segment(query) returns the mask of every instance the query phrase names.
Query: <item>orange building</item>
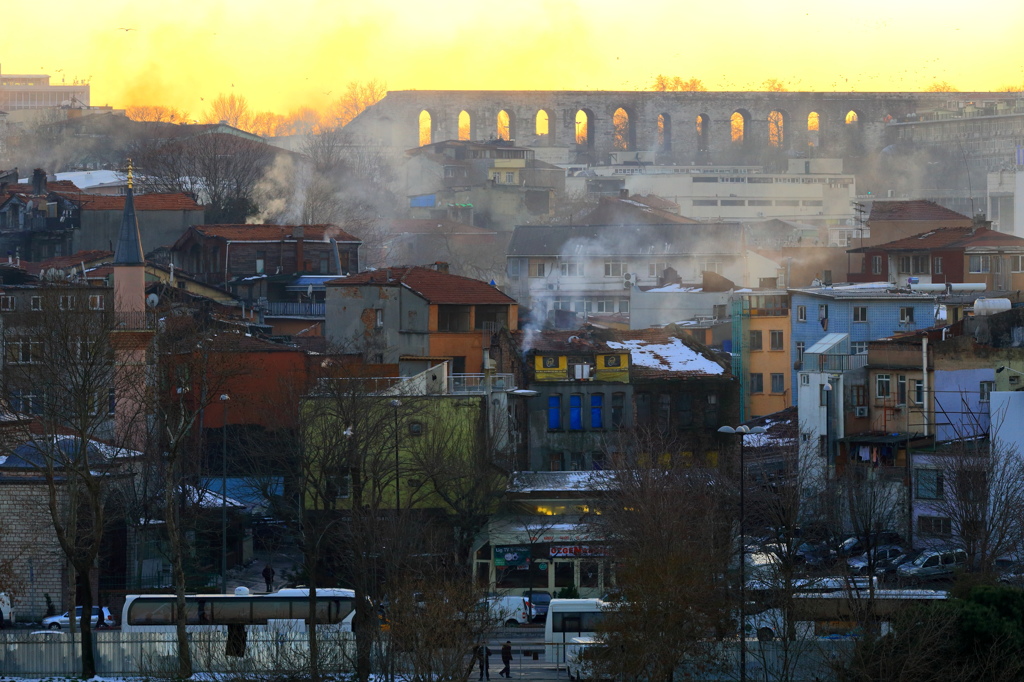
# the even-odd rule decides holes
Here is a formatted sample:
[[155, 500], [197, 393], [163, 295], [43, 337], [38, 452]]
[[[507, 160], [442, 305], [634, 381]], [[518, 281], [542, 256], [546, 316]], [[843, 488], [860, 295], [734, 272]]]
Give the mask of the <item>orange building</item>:
[[517, 327], [518, 307], [516, 301], [491, 284], [447, 273], [444, 263], [432, 268], [418, 267], [390, 268], [367, 272], [327, 282], [325, 334], [329, 343], [347, 353], [359, 353], [366, 362], [399, 364], [401, 375], [408, 376], [423, 371], [443, 360], [450, 360], [453, 373], [473, 373], [484, 371], [484, 350], [490, 348], [492, 334], [504, 328], [514, 331]]
[[789, 295], [785, 290], [755, 290], [750, 292], [737, 293], [732, 303], [733, 347], [733, 374], [740, 378], [741, 404], [741, 421], [778, 412], [793, 405], [791, 378]]

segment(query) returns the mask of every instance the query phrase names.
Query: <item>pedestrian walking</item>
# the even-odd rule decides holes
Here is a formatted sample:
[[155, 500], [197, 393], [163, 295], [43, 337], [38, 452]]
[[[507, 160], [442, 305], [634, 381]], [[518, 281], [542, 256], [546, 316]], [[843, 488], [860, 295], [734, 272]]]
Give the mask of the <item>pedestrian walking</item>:
[[275, 572], [271, 565], [267, 563], [264, 568], [262, 572], [262, 577], [264, 578], [266, 585], [266, 590], [268, 593], [272, 591], [274, 576], [275, 578]]
[[479, 680], [489, 679], [489, 657], [491, 653], [490, 649], [485, 644], [481, 644], [477, 650], [477, 657], [480, 671]]
[[511, 641], [507, 640], [505, 644], [502, 645], [500, 653], [502, 662], [504, 667], [499, 673], [499, 676], [503, 676], [506, 678], [510, 678], [510, 665], [512, 661], [512, 652]]

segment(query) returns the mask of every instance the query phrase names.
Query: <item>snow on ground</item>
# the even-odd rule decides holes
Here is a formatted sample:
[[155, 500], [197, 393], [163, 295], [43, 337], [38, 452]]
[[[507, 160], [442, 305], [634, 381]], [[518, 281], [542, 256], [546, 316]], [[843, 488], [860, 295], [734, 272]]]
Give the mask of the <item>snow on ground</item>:
[[621, 342], [607, 341], [608, 348], [630, 350], [633, 365], [677, 372], [697, 372], [713, 375], [722, 375], [725, 371], [722, 365], [692, 349], [681, 340], [676, 338], [670, 338], [668, 343], [654, 343], [643, 340], [628, 340]]

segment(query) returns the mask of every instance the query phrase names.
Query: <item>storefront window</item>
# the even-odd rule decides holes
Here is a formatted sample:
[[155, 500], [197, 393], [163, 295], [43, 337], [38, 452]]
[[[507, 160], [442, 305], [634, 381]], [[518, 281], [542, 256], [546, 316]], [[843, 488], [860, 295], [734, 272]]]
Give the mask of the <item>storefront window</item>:
[[580, 563], [580, 588], [597, 588], [601, 585], [599, 583], [600, 573], [600, 566], [599, 562], [593, 561], [584, 561]]
[[498, 588], [504, 589], [525, 588], [538, 588], [543, 589], [548, 587], [548, 562], [538, 562], [525, 566], [502, 568], [497, 568], [496, 584]]
[[554, 588], [575, 587], [574, 561], [556, 561], [554, 570], [555, 576]]

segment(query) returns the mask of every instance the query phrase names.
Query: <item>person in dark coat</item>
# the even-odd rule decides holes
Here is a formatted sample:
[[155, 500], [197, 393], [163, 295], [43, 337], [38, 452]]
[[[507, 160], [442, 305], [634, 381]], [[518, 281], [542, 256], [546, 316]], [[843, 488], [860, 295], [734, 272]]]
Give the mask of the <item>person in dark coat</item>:
[[511, 641], [507, 640], [505, 644], [502, 645], [500, 654], [504, 668], [499, 672], [499, 676], [503, 676], [506, 678], [510, 678], [510, 665], [512, 661], [512, 652]]
[[262, 577], [264, 578], [266, 585], [266, 592], [271, 592], [272, 591], [274, 576], [275, 578], [275, 571], [269, 563], [265, 565], [265, 566], [262, 572]]
[[491, 653], [490, 649], [485, 644], [481, 644], [477, 650], [477, 656], [480, 672], [479, 679], [482, 680], [486, 677], [489, 681], [489, 657]]

